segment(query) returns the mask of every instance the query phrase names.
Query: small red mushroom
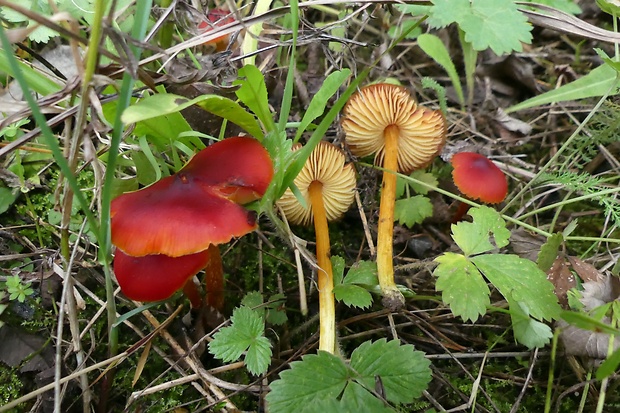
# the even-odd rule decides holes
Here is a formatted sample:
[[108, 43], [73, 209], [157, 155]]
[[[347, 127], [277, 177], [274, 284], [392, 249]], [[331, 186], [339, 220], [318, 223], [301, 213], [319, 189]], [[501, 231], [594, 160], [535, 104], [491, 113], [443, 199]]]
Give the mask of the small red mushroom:
[[[501, 203], [506, 197], [508, 190], [508, 186], [506, 177], [502, 171], [490, 160], [484, 156], [477, 153], [469, 152], [462, 152], [453, 156], [451, 162], [453, 169], [452, 176], [455, 184], [462, 194], [473, 200], [479, 200], [484, 203], [495, 204]], [[454, 217], [453, 222], [458, 222], [471, 206], [461, 202]]]
[[[188, 288], [187, 295], [196, 296], [190, 278], [206, 266], [210, 259], [219, 255], [216, 245], [251, 232], [256, 228], [256, 214], [239, 205], [259, 199], [265, 192], [273, 176], [273, 165], [267, 152], [258, 141], [251, 138], [235, 137], [213, 144], [197, 154], [177, 173], [141, 190], [121, 195], [111, 202], [111, 226], [112, 242], [117, 248], [114, 270], [121, 289], [127, 297], [142, 301], [158, 301], [169, 297], [183, 286]], [[223, 284], [223, 280], [212, 280], [216, 284]], [[192, 306], [201, 305], [193, 299]]]
[[[236, 20], [233, 14], [227, 10], [215, 8], [217, 9], [212, 9], [207, 13], [206, 18], [201, 21], [198, 25], [198, 30], [203, 33], [210, 31], [236, 21]], [[228, 48], [230, 41], [230, 35], [226, 34], [209, 41], [204, 45], [213, 46], [217, 52], [222, 52]]]

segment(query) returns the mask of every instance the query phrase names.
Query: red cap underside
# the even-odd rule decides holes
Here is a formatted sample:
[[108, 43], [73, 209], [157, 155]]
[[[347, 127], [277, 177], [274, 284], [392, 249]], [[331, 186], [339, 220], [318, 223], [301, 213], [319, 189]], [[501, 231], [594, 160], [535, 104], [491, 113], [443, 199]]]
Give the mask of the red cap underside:
[[118, 282], [124, 295], [131, 299], [138, 301], [158, 301], [167, 299], [183, 287], [189, 279], [207, 265], [209, 258], [207, 251], [174, 258], [164, 255], [150, 255], [142, 257], [135, 257], [129, 256], [117, 249], [114, 261], [114, 271]]

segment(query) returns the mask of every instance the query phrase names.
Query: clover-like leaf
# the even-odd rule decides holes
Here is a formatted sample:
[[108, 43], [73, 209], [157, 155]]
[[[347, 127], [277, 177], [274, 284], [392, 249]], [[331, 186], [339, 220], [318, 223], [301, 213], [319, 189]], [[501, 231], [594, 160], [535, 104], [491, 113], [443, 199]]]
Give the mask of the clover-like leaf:
[[433, 210], [432, 205], [429, 199], [422, 195], [416, 195], [411, 197], [395, 201], [394, 218], [401, 224], [411, 228], [416, 224], [420, 223], [425, 219], [432, 216]]

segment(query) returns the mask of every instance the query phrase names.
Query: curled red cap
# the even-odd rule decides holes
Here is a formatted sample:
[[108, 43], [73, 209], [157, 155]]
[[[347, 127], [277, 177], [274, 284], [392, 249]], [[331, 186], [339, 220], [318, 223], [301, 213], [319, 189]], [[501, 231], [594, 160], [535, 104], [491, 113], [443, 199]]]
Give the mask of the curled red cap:
[[493, 204], [502, 202], [506, 197], [508, 190], [507, 180], [504, 174], [494, 163], [484, 156], [473, 152], [462, 152], [453, 156], [451, 163], [454, 169], [452, 173], [453, 179], [455, 184], [462, 193], [469, 198], [473, 199], [477, 199], [483, 202]]

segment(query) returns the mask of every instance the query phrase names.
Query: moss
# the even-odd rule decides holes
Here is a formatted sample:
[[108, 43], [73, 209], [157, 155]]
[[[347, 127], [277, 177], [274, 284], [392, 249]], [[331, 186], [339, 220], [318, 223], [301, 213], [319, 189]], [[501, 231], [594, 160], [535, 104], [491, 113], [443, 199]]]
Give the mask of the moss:
[[[4, 405], [11, 401], [16, 399], [22, 396], [22, 390], [24, 385], [20, 379], [18, 368], [12, 368], [0, 363], [0, 405]], [[20, 407], [9, 410], [10, 413], [16, 412], [25, 411], [25, 403], [18, 406]]]

